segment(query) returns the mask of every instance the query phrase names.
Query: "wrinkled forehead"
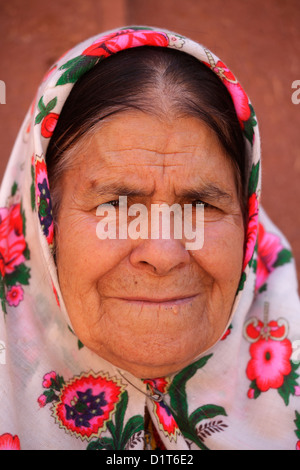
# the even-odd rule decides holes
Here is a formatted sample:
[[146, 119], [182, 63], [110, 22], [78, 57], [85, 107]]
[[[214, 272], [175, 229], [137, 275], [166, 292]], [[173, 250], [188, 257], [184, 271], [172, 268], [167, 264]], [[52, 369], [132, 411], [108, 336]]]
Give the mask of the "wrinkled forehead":
[[192, 198], [196, 199], [204, 195], [211, 200], [222, 199], [232, 203], [238, 200], [234, 172], [231, 162], [225, 153], [214, 132], [200, 120], [192, 117], [171, 120], [159, 121], [155, 117], [138, 111], [117, 114], [89, 138], [78, 147], [71, 170], [65, 172], [63, 189], [73, 187], [71, 191], [77, 199], [94, 201], [97, 197], [107, 199], [123, 195], [144, 198], [158, 198], [168, 202], [179, 199]]

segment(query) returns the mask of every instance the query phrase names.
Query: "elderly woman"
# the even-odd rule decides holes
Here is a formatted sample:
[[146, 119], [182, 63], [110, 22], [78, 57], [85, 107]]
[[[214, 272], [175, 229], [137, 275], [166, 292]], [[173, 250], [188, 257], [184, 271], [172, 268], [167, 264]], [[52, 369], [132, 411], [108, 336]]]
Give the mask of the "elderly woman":
[[[141, 27], [133, 27], [97, 36], [73, 48], [54, 65], [43, 80], [19, 134], [1, 187], [0, 232], [1, 305], [0, 342], [0, 448], [43, 449], [171, 449], [186, 450], [209, 449], [295, 449], [300, 443], [300, 402], [299, 359], [296, 348], [300, 333], [300, 308], [293, 260], [287, 241], [262, 211], [258, 211], [261, 180], [259, 131], [252, 104], [233, 74], [215, 55], [191, 40], [170, 32]], [[189, 246], [186, 231], [181, 237], [163, 236], [160, 221], [156, 233], [141, 229], [142, 222], [151, 222], [153, 207], [172, 207], [183, 208], [181, 222], [191, 226], [194, 237], [202, 236], [201, 247]], [[99, 233], [99, 222], [115, 230]], [[143, 220], [133, 208], [145, 209]]]

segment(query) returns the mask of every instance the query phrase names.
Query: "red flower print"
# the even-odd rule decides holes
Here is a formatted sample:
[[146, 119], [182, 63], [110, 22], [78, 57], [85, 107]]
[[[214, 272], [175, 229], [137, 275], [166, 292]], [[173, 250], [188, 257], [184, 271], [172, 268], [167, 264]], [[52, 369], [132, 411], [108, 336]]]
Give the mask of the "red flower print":
[[277, 259], [279, 253], [284, 247], [281, 245], [279, 237], [271, 233], [266, 232], [262, 224], [259, 224], [258, 241], [258, 248], [257, 271], [256, 288], [259, 289], [264, 283], [268, 277], [270, 273], [274, 270], [274, 265]]
[[296, 450], [299, 451], [300, 449], [300, 440], [299, 440], [296, 445]]
[[107, 377], [106, 375], [95, 375], [91, 373], [88, 375], [84, 375], [74, 378], [64, 386], [60, 394], [58, 403], [54, 404], [53, 413], [59, 425], [72, 434], [74, 434], [82, 439], [90, 439], [93, 437], [99, 437], [99, 434], [106, 429], [106, 423], [110, 420], [122, 393], [123, 387], [116, 379]]
[[82, 52], [82, 55], [107, 57], [122, 50], [134, 47], [148, 45], [166, 47], [168, 46], [168, 39], [165, 33], [148, 30], [138, 30], [128, 29], [126, 30], [121, 30], [102, 37], [98, 39], [90, 46]]
[[12, 273], [16, 267], [25, 261], [24, 252], [26, 248], [26, 243], [23, 234], [23, 222], [21, 212], [21, 204], [15, 204], [8, 208], [1, 208], [0, 211], [0, 272], [3, 277], [7, 274]]
[[213, 71], [223, 79], [221, 80], [227, 81], [231, 83], [236, 84], [237, 82], [237, 80], [235, 76], [234, 75], [222, 61], [218, 60], [218, 61], [212, 68]]
[[[160, 429], [170, 441], [173, 439], [176, 441], [177, 435], [180, 431], [178, 426], [175, 420], [169, 407], [163, 400], [157, 401], [153, 400], [153, 410], [156, 417], [158, 421], [158, 424]], [[158, 392], [162, 394], [166, 393], [169, 385], [169, 382], [164, 378], [159, 378], [157, 379], [148, 379], [143, 381], [148, 385], [154, 397]]]
[[51, 112], [46, 116], [44, 118], [41, 125], [41, 132], [42, 136], [46, 138], [50, 138], [52, 135], [56, 126], [59, 116], [59, 114]]
[[21, 450], [20, 446], [20, 442], [18, 437], [17, 435], [13, 436], [11, 434], [7, 433], [0, 436], [0, 451], [3, 450]]
[[271, 339], [271, 340], [280, 341], [284, 340], [287, 336], [288, 330], [288, 325], [286, 321], [282, 319], [277, 321], [272, 321], [263, 323], [263, 322], [255, 318], [252, 318], [246, 323], [245, 328], [245, 335], [247, 339], [251, 342], [255, 342], [262, 338], [266, 340]]
[[146, 379], [143, 381], [144, 383], [149, 385], [149, 387], [154, 394], [155, 394], [155, 390], [160, 392], [161, 393], [166, 393], [169, 385], [169, 382], [165, 379], [167, 378], [159, 378], [155, 379]]
[[258, 225], [258, 201], [255, 193], [251, 195], [248, 201], [248, 225], [246, 239], [246, 247], [244, 259], [243, 270], [244, 270], [251, 259], [253, 255], [257, 237]]
[[271, 388], [276, 389], [280, 388], [283, 384], [285, 376], [289, 375], [292, 370], [290, 360], [292, 352], [292, 347], [290, 341], [287, 339], [280, 341], [260, 339], [250, 346], [250, 354], [252, 358], [248, 364], [246, 373], [250, 380], [255, 380], [257, 386], [260, 391], [265, 392]]
[[59, 114], [52, 112], [57, 104], [57, 97], [55, 97], [46, 104], [44, 102], [44, 96], [41, 96], [40, 101], [39, 99], [38, 106], [39, 112], [35, 119], [35, 125], [42, 123], [41, 124], [41, 132], [42, 136], [49, 139], [52, 135], [58, 120]]
[[11, 289], [7, 292], [6, 299], [9, 305], [12, 306], [18, 306], [21, 301], [23, 300], [24, 292], [22, 287], [18, 285], [11, 287]]

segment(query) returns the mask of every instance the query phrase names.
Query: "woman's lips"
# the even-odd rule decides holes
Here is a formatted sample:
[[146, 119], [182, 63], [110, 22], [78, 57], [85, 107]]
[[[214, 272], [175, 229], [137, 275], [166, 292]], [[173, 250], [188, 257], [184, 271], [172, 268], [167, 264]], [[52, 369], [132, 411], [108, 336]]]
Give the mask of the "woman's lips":
[[147, 306], [166, 306], [171, 307], [172, 305], [176, 306], [177, 305], [181, 305], [189, 303], [193, 301], [197, 296], [197, 294], [193, 295], [179, 297], [169, 298], [163, 298], [159, 299], [155, 298], [144, 298], [140, 297], [126, 298], [118, 298], [118, 299], [126, 302], [131, 303]]

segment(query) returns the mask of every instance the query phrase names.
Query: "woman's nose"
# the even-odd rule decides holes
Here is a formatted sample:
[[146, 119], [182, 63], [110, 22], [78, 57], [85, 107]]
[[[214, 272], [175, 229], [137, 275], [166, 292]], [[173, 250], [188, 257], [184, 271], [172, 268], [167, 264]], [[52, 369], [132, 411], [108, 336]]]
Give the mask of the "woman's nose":
[[174, 239], [148, 239], [144, 240], [141, 240], [137, 246], [132, 251], [130, 255], [130, 261], [133, 266], [139, 269], [148, 270], [148, 271], [162, 276], [167, 274], [175, 268], [179, 268], [190, 262], [190, 255], [181, 241]]

